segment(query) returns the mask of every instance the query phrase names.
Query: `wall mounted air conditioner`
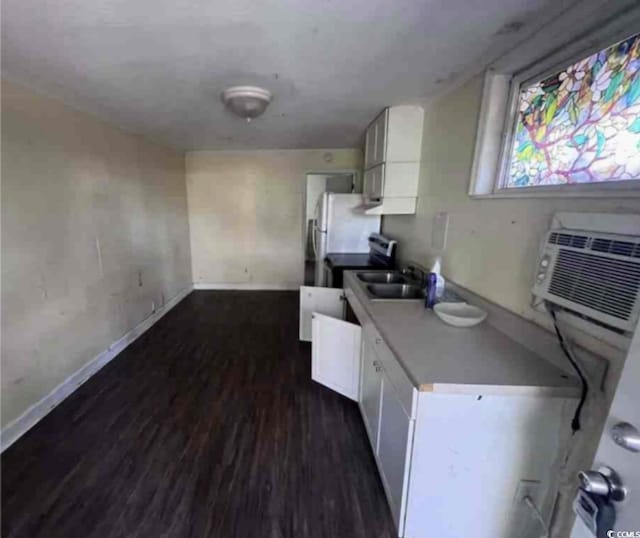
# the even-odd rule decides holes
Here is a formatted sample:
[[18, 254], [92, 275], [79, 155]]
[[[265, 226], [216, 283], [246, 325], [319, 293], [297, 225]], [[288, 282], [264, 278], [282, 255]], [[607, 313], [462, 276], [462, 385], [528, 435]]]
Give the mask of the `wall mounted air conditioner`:
[[640, 312], [640, 215], [618, 215], [559, 213], [555, 217], [551, 228], [546, 235], [540, 254], [532, 292], [536, 297], [587, 319], [620, 331], [629, 332], [634, 331]]

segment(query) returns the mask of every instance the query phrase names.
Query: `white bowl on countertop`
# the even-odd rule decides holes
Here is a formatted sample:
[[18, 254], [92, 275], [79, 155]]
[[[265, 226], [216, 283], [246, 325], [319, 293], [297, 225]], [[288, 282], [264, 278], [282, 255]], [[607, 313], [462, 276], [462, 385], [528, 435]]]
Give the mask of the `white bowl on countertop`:
[[433, 308], [434, 312], [443, 322], [456, 327], [472, 327], [482, 322], [487, 316], [487, 312], [478, 307], [469, 304], [464, 302], [442, 302], [436, 304]]

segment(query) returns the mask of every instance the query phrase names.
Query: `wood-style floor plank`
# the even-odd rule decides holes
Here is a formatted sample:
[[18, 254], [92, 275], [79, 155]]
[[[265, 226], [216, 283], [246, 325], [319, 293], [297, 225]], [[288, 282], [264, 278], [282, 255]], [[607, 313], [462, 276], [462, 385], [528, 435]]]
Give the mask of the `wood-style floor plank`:
[[297, 341], [298, 295], [292, 292], [196, 292], [192, 294], [52, 412], [2, 455], [2, 536], [6, 538], [145, 537], [390, 538], [396, 534], [356, 404], [310, 380], [310, 347]]

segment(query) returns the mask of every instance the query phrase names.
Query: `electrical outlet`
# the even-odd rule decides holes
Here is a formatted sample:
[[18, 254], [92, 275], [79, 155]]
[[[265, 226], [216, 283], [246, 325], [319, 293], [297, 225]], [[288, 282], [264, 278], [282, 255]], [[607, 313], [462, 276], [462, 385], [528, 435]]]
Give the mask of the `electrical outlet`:
[[541, 488], [540, 481], [532, 480], [521, 480], [517, 485], [513, 500], [513, 506], [512, 510], [513, 514], [513, 532], [510, 534], [522, 538], [538, 538], [544, 535], [544, 531], [532, 510], [525, 502], [526, 497], [530, 498], [540, 511], [542, 499], [540, 498]]

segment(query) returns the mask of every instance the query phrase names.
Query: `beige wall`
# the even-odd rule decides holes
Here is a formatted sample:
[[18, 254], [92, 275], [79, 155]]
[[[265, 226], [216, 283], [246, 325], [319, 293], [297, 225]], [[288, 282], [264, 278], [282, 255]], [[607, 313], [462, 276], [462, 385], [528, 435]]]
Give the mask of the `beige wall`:
[[420, 183], [418, 207], [416, 216], [388, 216], [383, 219], [383, 230], [392, 237], [399, 239], [398, 253], [401, 258], [426, 263], [436, 252], [431, 249], [431, 234], [433, 215], [443, 210], [450, 215], [446, 248], [442, 254], [444, 274], [457, 283], [494, 302], [520, 315], [549, 327], [546, 317], [535, 312], [530, 307], [530, 293], [540, 240], [555, 211], [574, 211], [640, 213], [640, 198], [630, 199], [543, 199], [524, 198], [518, 199], [473, 199], [467, 196], [482, 89], [482, 77], [477, 77], [453, 92], [433, 102], [426, 108], [422, 158], [423, 166]]
[[2, 82], [2, 423], [4, 427], [104, 349], [151, 314], [154, 302], [157, 308], [190, 284], [191, 276], [183, 155], [132, 136], [55, 101], [9, 83]]
[[[195, 286], [209, 286], [295, 288], [303, 283], [304, 243], [303, 239], [304, 221], [306, 172], [359, 168], [362, 159], [360, 150], [267, 150], [263, 151], [197, 151], [187, 153], [186, 163], [193, 274]], [[329, 152], [332, 156], [331, 163], [325, 160]]]

